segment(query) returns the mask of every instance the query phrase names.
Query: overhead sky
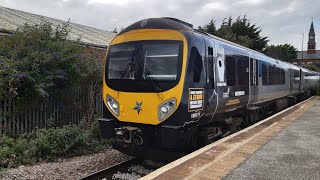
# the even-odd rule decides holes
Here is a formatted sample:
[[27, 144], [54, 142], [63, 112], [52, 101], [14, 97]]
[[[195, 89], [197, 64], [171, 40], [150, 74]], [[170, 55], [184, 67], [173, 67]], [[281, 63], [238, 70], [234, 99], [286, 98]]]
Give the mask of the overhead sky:
[[320, 15], [319, 10], [320, 4], [320, 0], [222, 0], [26, 0], [0, 0], [0, 6], [7, 7], [46, 16], [64, 20], [70, 19], [73, 22], [111, 31], [115, 28], [120, 29], [129, 25], [139, 20], [152, 17], [174, 17], [183, 20], [192, 24], [196, 27], [208, 23], [212, 18], [219, 27], [224, 18], [231, 16], [235, 18], [241, 15], [246, 14], [250, 21], [261, 27], [263, 36], [267, 36], [270, 40], [269, 44], [279, 44], [290, 43], [300, 50], [302, 46], [302, 33], [304, 33], [304, 50], [306, 47], [309, 29], [313, 17], [314, 21], [316, 36], [316, 42], [320, 47]]

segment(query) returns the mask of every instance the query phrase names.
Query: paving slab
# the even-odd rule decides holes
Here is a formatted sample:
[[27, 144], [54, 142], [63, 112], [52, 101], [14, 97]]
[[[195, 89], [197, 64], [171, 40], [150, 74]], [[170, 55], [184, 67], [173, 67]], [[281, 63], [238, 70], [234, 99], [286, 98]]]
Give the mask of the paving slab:
[[223, 179], [225, 180], [254, 179], [320, 179], [320, 100], [317, 103], [296, 120], [250, 157]]

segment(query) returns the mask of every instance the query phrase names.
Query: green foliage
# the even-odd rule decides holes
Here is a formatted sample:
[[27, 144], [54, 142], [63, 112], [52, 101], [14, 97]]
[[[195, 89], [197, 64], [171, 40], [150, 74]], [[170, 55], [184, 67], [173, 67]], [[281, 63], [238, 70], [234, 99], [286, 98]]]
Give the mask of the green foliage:
[[83, 47], [80, 46], [80, 41], [69, 41], [68, 38], [70, 30], [68, 22], [54, 29], [53, 29], [51, 24], [47, 22], [42, 22], [41, 24], [31, 26], [27, 24], [20, 28], [11, 36], [0, 36], [0, 99], [7, 99], [14, 97], [22, 102], [28, 102], [30, 98], [47, 96], [53, 89], [57, 91], [67, 87], [77, 85], [83, 76], [87, 74], [87, 64], [79, 60]]
[[236, 43], [244, 46], [261, 52], [266, 48], [268, 40], [267, 37], [261, 37], [260, 32], [261, 34], [261, 29], [254, 24], [249, 23], [251, 22], [247, 18], [245, 14], [243, 17], [239, 16], [235, 21], [231, 18], [233, 17], [226, 18], [224, 19], [222, 24], [220, 28], [216, 30], [216, 26], [214, 20], [210, 20], [209, 24], [202, 26], [204, 27], [198, 26], [198, 30], [212, 34], [222, 38]]
[[217, 35], [217, 31], [215, 23], [216, 22], [212, 19], [208, 24], [203, 26], [204, 27], [198, 26], [198, 30], [204, 32], [214, 35]]
[[65, 156], [69, 154], [77, 154], [77, 152], [81, 152], [83, 148], [86, 148], [85, 137], [83, 136], [85, 136], [81, 131], [81, 129], [76, 126], [65, 126], [64, 128], [60, 129], [55, 129], [41, 130], [36, 133], [36, 137], [34, 137], [38, 140], [34, 142], [35, 147], [37, 147], [35, 152], [36, 156], [42, 159], [46, 159], [46, 158], [50, 160], [54, 158], [55, 157], [61, 157]]
[[79, 126], [74, 125], [72, 126], [66, 126], [59, 128], [42, 129], [34, 133], [21, 135], [19, 138], [15, 139], [4, 136], [0, 137], [0, 167], [4, 168], [11, 167], [15, 167], [21, 164], [30, 164], [35, 162], [44, 161], [42, 160], [49, 161], [56, 160], [57, 158], [66, 157], [99, 151], [109, 146], [109, 142], [105, 140], [101, 139], [100, 131], [97, 129], [96, 125], [92, 127], [89, 131], [81, 129]]
[[297, 50], [293, 45], [287, 44], [283, 44], [285, 45], [276, 45], [278, 46], [272, 45], [267, 47], [264, 51], [265, 54], [271, 57], [282, 60], [283, 61], [290, 62], [290, 63], [297, 58]]
[[315, 64], [308, 64], [304, 66], [305, 68], [310, 70], [313, 71], [320, 72], [320, 66], [319, 66]]

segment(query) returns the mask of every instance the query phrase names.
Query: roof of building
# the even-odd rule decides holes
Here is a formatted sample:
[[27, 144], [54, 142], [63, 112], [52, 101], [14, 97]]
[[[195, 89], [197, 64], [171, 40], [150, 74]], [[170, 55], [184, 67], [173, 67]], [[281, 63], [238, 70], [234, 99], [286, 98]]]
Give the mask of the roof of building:
[[320, 50], [316, 50], [316, 53], [312, 54], [308, 54], [307, 51], [303, 51], [303, 54], [302, 51], [298, 51], [297, 54], [297, 59], [302, 59], [302, 53], [303, 55], [303, 59], [316, 59], [320, 60]]
[[[0, 31], [3, 30], [15, 31], [17, 28], [22, 26], [27, 23], [31, 25], [38, 24], [44, 21], [51, 23], [55, 27], [62, 24], [67, 22], [61, 20], [43, 16], [30, 13], [18, 10], [2, 7], [0, 5]], [[71, 32], [69, 36], [70, 40], [76, 40], [80, 38], [80, 41], [86, 44], [101, 47], [106, 47], [112, 40], [116, 35], [115, 33], [87, 26], [74, 23], [70, 23]]]

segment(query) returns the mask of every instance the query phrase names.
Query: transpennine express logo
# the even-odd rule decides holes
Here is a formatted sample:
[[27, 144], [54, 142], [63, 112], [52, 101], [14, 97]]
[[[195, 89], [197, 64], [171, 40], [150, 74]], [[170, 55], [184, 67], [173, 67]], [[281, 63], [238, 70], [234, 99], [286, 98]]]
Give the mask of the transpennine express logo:
[[140, 111], [142, 111], [142, 102], [138, 103], [139, 102], [136, 102], [136, 106], [132, 109], [135, 110], [136, 110], [139, 116]]

